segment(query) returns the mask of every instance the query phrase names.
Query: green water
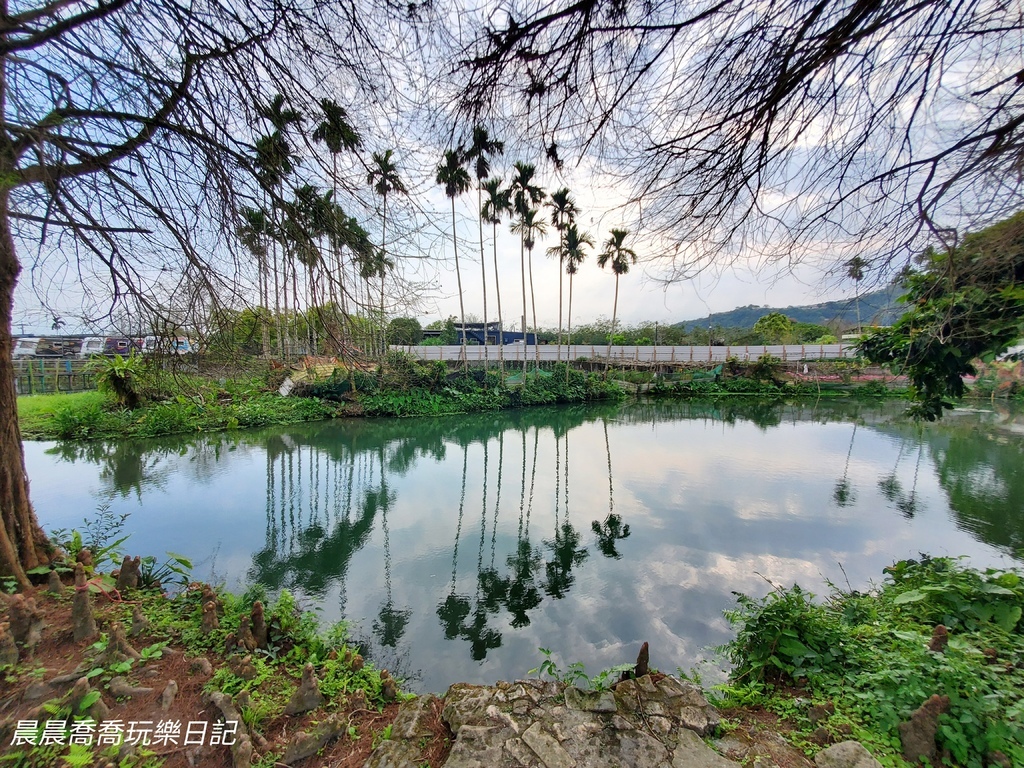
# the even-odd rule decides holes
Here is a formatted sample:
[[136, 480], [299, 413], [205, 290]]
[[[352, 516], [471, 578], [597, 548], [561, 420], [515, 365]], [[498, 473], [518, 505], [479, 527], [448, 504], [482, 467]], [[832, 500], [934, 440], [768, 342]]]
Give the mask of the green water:
[[45, 528], [76, 526], [102, 503], [129, 515], [131, 553], [182, 552], [197, 560], [196, 576], [239, 589], [251, 581], [294, 591], [327, 622], [345, 618], [372, 658], [410, 679], [412, 689], [440, 691], [453, 681], [490, 682], [522, 676], [540, 661], [539, 647], [550, 648], [561, 665], [582, 660], [590, 673], [634, 658], [641, 642], [650, 642], [652, 665], [669, 670], [707, 660], [730, 633], [721, 611], [733, 604], [733, 590], [762, 595], [773, 582], [824, 591], [826, 580], [863, 589], [893, 560], [922, 553], [969, 555], [976, 566], [1013, 565], [1024, 544], [1024, 417], [1013, 411], [958, 412], [938, 426], [903, 422], [901, 404], [813, 403], [782, 405], [727, 401], [716, 403], [650, 401], [425, 419], [324, 422], [277, 429], [183, 438], [75, 444], [27, 443], [26, 456], [35, 508]]

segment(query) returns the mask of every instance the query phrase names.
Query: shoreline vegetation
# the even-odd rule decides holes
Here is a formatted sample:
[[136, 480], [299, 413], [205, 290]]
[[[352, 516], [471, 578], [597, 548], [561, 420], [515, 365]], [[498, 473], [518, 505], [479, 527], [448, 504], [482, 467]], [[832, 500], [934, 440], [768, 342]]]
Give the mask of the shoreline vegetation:
[[[238, 596], [191, 580], [189, 560], [170, 553], [166, 559], [121, 557], [123, 520], [101, 510], [97, 522], [86, 521], [85, 533], [60, 531], [51, 534], [60, 554], [52, 564], [32, 571], [33, 589], [16, 595], [0, 594], [9, 622], [0, 626], [0, 661], [7, 711], [0, 730], [5, 762], [27, 768], [88, 765], [169, 768], [197, 764], [269, 767], [282, 764], [361, 766], [387, 741], [402, 738], [410, 711], [416, 714], [415, 741], [403, 745], [414, 765], [441, 768], [458, 732], [445, 719], [445, 698], [403, 692], [402, 682], [374, 664], [343, 623], [325, 628], [286, 589], [273, 596], [257, 584]], [[704, 734], [709, 745], [740, 764], [801, 765], [830, 746], [857, 740], [885, 768], [940, 764], [972, 768], [1024, 765], [1024, 579], [1013, 569], [976, 571], [954, 558], [923, 556], [886, 567], [883, 582], [861, 591], [827, 584], [829, 595], [819, 599], [799, 586], [774, 586], [763, 599], [737, 594], [737, 605], [724, 613], [737, 633], [717, 657], [731, 668], [728, 681], [704, 692], [722, 717]], [[562, 670], [542, 648], [540, 666], [528, 673], [583, 691], [611, 691], [635, 669], [648, 670], [646, 642], [635, 667], [630, 662], [590, 677], [578, 662]], [[142, 721], [182, 723], [181, 732], [130, 744], [128, 727]], [[229, 732], [231, 739], [182, 746], [185, 722], [193, 733]], [[76, 734], [111, 734], [111, 741], [71, 739]], [[758, 745], [773, 744], [766, 764]], [[655, 681], [665, 678], [652, 664], [649, 671]], [[679, 679], [701, 682], [679, 668]], [[453, 683], [449, 691], [464, 691], [466, 684]]]
[[733, 360], [709, 370], [693, 366], [668, 373], [631, 368], [588, 371], [558, 363], [523, 372], [510, 369], [504, 378], [494, 369], [453, 367], [443, 362], [423, 364], [401, 353], [391, 353], [375, 370], [338, 370], [327, 378], [298, 384], [287, 398], [276, 392], [290, 371], [282, 368], [220, 376], [189, 374], [164, 370], [140, 358], [115, 359], [101, 363], [98, 391], [51, 395], [31, 395], [18, 397], [19, 423], [24, 440], [85, 440], [119, 437], [141, 438], [282, 425], [335, 418], [433, 416], [504, 410], [531, 406], [620, 400], [633, 394], [680, 398], [751, 397], [773, 400], [807, 397], [903, 397], [905, 393], [893, 379], [860, 379], [861, 364], [836, 360], [812, 377], [785, 371], [779, 361], [770, 357], [746, 365]]

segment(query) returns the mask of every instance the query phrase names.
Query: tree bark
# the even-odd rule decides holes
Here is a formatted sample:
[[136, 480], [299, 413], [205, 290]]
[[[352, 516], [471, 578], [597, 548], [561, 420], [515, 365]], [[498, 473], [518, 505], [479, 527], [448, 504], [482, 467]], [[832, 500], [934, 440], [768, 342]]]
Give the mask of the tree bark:
[[37, 521], [29, 499], [28, 483], [17, 415], [16, 393], [14, 380], [12, 322], [14, 292], [20, 270], [10, 228], [8, 191], [0, 189], [0, 458], [0, 514], [3, 524], [0, 528], [0, 575], [14, 577], [21, 589], [31, 585], [25, 572], [48, 561], [51, 548]]

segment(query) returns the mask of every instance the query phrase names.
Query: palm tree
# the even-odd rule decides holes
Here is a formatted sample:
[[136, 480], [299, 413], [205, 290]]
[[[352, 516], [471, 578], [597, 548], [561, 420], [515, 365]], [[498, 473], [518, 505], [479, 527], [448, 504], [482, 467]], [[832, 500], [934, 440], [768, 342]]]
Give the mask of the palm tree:
[[[483, 206], [482, 195], [484, 179], [490, 175], [490, 158], [496, 155], [500, 155], [504, 150], [503, 142], [491, 139], [486, 129], [481, 125], [476, 125], [473, 130], [471, 146], [462, 156], [466, 163], [472, 165], [477, 181], [478, 202], [477, 203], [483, 298], [484, 344], [485, 371], [488, 364], [488, 352], [486, 348], [487, 338], [487, 323], [488, 319], [487, 306], [486, 271], [485, 264], [483, 234], [483, 218], [480, 212]], [[497, 282], [497, 267], [495, 278]]]
[[598, 265], [603, 269], [609, 262], [616, 278], [612, 320], [607, 353], [605, 370], [607, 374], [610, 363], [612, 342], [614, 335], [617, 311], [617, 303], [619, 288], [619, 278], [624, 274], [628, 273], [630, 266], [638, 263], [638, 257], [634, 250], [625, 247], [624, 243], [629, 234], [628, 230], [620, 229], [612, 229], [609, 238], [604, 244], [602, 253], [598, 255]]
[[[515, 214], [522, 220], [529, 212], [543, 201], [545, 194], [541, 188], [533, 183], [535, 168], [532, 164], [517, 161], [514, 165], [515, 172], [511, 181], [509, 190], [512, 198]], [[524, 253], [526, 241], [524, 230], [520, 230], [521, 240], [521, 270], [522, 274], [523, 322], [524, 344], [526, 340], [526, 319], [527, 315], [526, 292], [526, 261]], [[532, 279], [532, 262], [530, 268], [531, 297], [533, 296]], [[536, 326], [535, 307], [533, 317], [535, 332]]]
[[261, 331], [262, 353], [264, 357], [269, 357], [270, 347], [269, 326], [266, 315], [269, 302], [269, 291], [266, 270], [267, 244], [271, 236], [269, 216], [262, 210], [250, 208], [242, 208], [241, 213], [243, 223], [238, 226], [236, 233], [243, 246], [257, 258], [257, 264], [259, 303], [260, 307], [259, 316]]
[[445, 187], [445, 194], [452, 200], [453, 242], [462, 328], [462, 357], [465, 369], [468, 373], [468, 362], [466, 354], [466, 334], [464, 304], [460, 270], [458, 258], [455, 207], [455, 198], [469, 190], [471, 183], [469, 175], [463, 166], [459, 153], [455, 150], [447, 150], [444, 155], [444, 159], [437, 169], [436, 182]]
[[[568, 305], [568, 315], [567, 344], [571, 346], [571, 327], [572, 313], [573, 279], [583, 261], [586, 259], [586, 247], [594, 247], [595, 243], [592, 237], [587, 233], [580, 233], [575, 224], [570, 224], [565, 233], [563, 259], [566, 265], [566, 271], [570, 278]], [[566, 374], [568, 378], [568, 367]]]
[[510, 190], [501, 188], [502, 180], [499, 176], [483, 182], [483, 188], [487, 193], [487, 197], [480, 210], [481, 220], [485, 220], [492, 224], [492, 235], [499, 332], [501, 336], [499, 351], [499, 362], [502, 375], [504, 375], [504, 366], [503, 321], [498, 274], [497, 245], [497, 227], [506, 213], [510, 213], [512, 209]]
[[[512, 232], [520, 235], [523, 244], [529, 256], [530, 272], [530, 287], [533, 326], [536, 334], [537, 326], [535, 299], [532, 277], [532, 251], [536, 243], [536, 238], [545, 234], [547, 230], [545, 223], [539, 216], [539, 211], [534, 208], [523, 213], [517, 221], [513, 223]], [[538, 371], [540, 364], [539, 346], [535, 341], [536, 367]], [[525, 290], [524, 292], [524, 325], [525, 321]], [[525, 341], [525, 326], [524, 328], [524, 343]]]
[[855, 256], [846, 263], [848, 277], [854, 280], [855, 284], [855, 301], [857, 321], [858, 337], [861, 333], [861, 319], [859, 305], [859, 284], [865, 275], [865, 268], [869, 263], [859, 256]]
[[549, 249], [549, 254], [559, 255], [559, 295], [558, 360], [560, 360], [562, 339], [562, 265], [561, 260], [564, 254], [565, 234], [568, 227], [575, 223], [576, 216], [581, 212], [567, 187], [563, 187], [552, 194], [548, 206], [551, 210], [551, 219], [553, 226], [560, 232], [560, 242], [558, 247]]
[[[319, 102], [325, 117], [314, 130], [312, 136], [313, 140], [325, 144], [332, 157], [332, 185], [333, 197], [336, 202], [338, 180], [337, 157], [342, 151], [357, 149], [361, 143], [361, 137], [348, 121], [347, 111], [330, 99], [323, 99]], [[341, 337], [340, 341], [343, 354], [346, 346], [345, 298], [344, 265], [337, 237], [331, 237], [332, 251], [337, 272], [339, 302], [342, 318], [340, 326]], [[337, 208], [336, 224], [340, 223], [342, 212]], [[329, 283], [333, 294], [334, 283], [332, 279]]]
[[[282, 206], [281, 193], [285, 180], [294, 170], [294, 156], [286, 134], [290, 128], [302, 126], [303, 117], [301, 113], [286, 106], [285, 96], [277, 93], [268, 104], [258, 104], [255, 108], [261, 117], [269, 122], [273, 130], [271, 134], [258, 138], [255, 144], [256, 156], [256, 177], [272, 197], [271, 213], [272, 229], [278, 233], [281, 223], [277, 215]], [[284, 353], [288, 346], [283, 340], [283, 331], [281, 317], [281, 299], [283, 294], [284, 312], [288, 314], [287, 261], [283, 264], [285, 275], [279, 276], [277, 254], [275, 248], [273, 255], [275, 294], [275, 310], [277, 317], [279, 354]]]
[[388, 149], [384, 154], [373, 153], [372, 158], [373, 166], [367, 176], [367, 183], [371, 184], [374, 192], [382, 196], [382, 253], [380, 277], [380, 301], [381, 345], [380, 350], [382, 354], [386, 351], [385, 330], [386, 326], [385, 305], [385, 279], [387, 267], [393, 267], [394, 263], [388, 260], [386, 252], [386, 229], [387, 197], [390, 192], [401, 194], [407, 194], [407, 190], [400, 178], [395, 165], [392, 161], [393, 150]]

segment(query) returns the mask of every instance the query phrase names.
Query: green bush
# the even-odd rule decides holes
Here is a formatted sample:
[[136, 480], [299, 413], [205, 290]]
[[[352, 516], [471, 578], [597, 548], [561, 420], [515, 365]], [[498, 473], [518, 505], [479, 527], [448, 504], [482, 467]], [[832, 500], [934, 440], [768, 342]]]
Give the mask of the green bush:
[[[951, 756], [951, 765], [985, 768], [994, 752], [1001, 752], [1014, 765], [1024, 764], [1024, 671], [1018, 661], [1024, 656], [1021, 616], [1024, 609], [1024, 582], [1017, 571], [973, 570], [949, 558], [903, 560], [884, 570], [890, 579], [871, 593], [835, 591], [821, 604], [799, 588], [779, 589], [760, 600], [739, 596], [739, 607], [726, 615], [737, 627], [737, 638], [724, 648], [734, 667], [730, 685], [724, 688], [726, 699], [741, 700], [792, 713], [791, 685], [802, 682], [805, 696], [834, 704], [835, 713], [824, 726], [852, 725], [854, 738], [863, 741], [886, 765], [904, 765], [896, 755], [900, 746], [898, 725], [935, 693], [950, 698], [950, 710], [939, 718], [938, 746]], [[938, 623], [948, 628], [948, 646], [942, 651], [930, 651], [929, 642]], [[816, 725], [801, 720], [808, 736]]]

